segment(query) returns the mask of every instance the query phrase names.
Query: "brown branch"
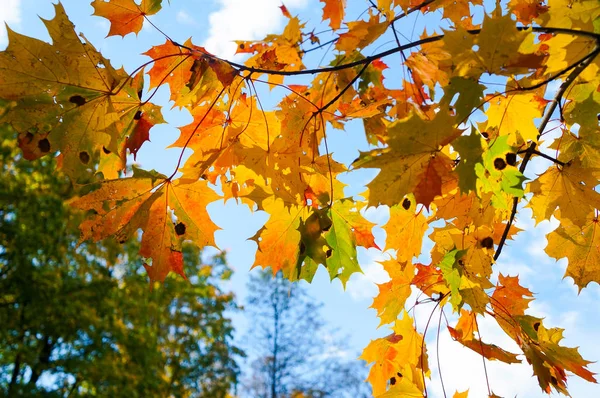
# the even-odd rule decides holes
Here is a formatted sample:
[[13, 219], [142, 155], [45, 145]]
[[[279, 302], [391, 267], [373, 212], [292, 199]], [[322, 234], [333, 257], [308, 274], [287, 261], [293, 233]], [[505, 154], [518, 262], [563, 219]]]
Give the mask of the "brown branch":
[[395, 17], [392, 21], [392, 23], [397, 21], [409, 15], [414, 12], [422, 9], [434, 2], [436, 0], [429, 0], [425, 1], [419, 5], [412, 8], [402, 13]]
[[559, 160], [539, 151], [535, 149], [531, 149], [529, 148], [522, 151], [517, 152], [518, 154], [531, 152], [533, 154], [544, 158], [554, 163], [564, 167], [566, 163]]
[[[425, 44], [439, 41], [443, 39], [446, 35], [437, 35], [422, 39], [375, 54], [353, 62], [323, 68], [307, 69], [295, 71], [275, 70], [251, 67], [231, 61], [226, 60], [210, 54], [199, 51], [173, 41], [171, 42], [177, 46], [213, 59], [224, 62], [241, 71], [245, 71], [260, 74], [290, 76], [307, 75], [337, 71], [351, 68], [371, 63], [376, 60]], [[592, 32], [563, 28], [542, 27], [515, 27], [519, 31], [531, 30], [536, 33], [555, 33], [591, 37], [600, 43], [600, 34]], [[466, 32], [475, 35], [480, 33], [482, 29], [473, 29]]]
[[[595, 58], [600, 52], [600, 45], [597, 45], [594, 51], [573, 69], [562, 84], [547, 108], [543, 118], [538, 128], [538, 140], [544, 131], [559, 103], [566, 91], [580, 74]], [[517, 211], [519, 201], [519, 197], [514, 197], [510, 216], [494, 256], [494, 262], [498, 259], [505, 244], [510, 229], [514, 221]], [[519, 169], [522, 174], [525, 170], [527, 165], [531, 159], [532, 155], [541, 153], [536, 150], [536, 143], [532, 142], [529, 146]]]

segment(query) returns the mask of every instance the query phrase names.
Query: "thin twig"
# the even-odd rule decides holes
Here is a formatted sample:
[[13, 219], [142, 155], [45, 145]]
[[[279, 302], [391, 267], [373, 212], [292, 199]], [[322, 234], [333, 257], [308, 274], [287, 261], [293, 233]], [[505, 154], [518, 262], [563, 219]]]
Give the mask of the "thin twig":
[[474, 317], [473, 317], [477, 330], [478, 339], [480, 344], [481, 355], [483, 364], [484, 371], [486, 382], [488, 392], [488, 396], [492, 397], [492, 394], [489, 382], [489, 378], [486, 364], [485, 357], [483, 354], [484, 350], [483, 349], [483, 344], [477, 320], [477, 316], [476, 313]]
[[517, 152], [517, 154], [525, 153], [530, 152], [535, 155], [540, 156], [544, 158], [553, 162], [554, 163], [564, 167], [566, 163], [559, 160], [535, 149], [528, 149], [530, 148]]
[[[538, 139], [543, 133], [546, 127], [564, 94], [570, 86], [580, 74], [595, 58], [600, 52], [600, 46], [597, 45], [591, 55], [574, 68], [559, 88], [553, 99], [548, 106], [538, 129]], [[510, 216], [499, 243], [494, 256], [494, 262], [498, 259], [505, 244], [510, 229], [514, 221], [517, 211], [519, 201], [519, 197], [514, 197]], [[532, 157], [536, 151], [536, 142], [532, 142], [529, 146], [519, 169], [522, 174]]]
[[442, 375], [440, 360], [439, 347], [441, 321], [442, 319], [443, 309], [444, 308], [440, 307], [440, 315], [438, 321], [437, 335], [436, 344], [436, 356], [439, 376], [443, 394], [445, 398], [447, 397], [444, 383]]
[[[193, 52], [199, 52], [205, 56], [219, 61], [228, 63], [231, 66], [241, 71], [246, 71], [261, 74], [291, 76], [306, 75], [343, 70], [370, 63], [374, 61], [405, 50], [429, 43], [440, 41], [445, 37], [444, 34], [428, 37], [369, 56], [359, 60], [344, 64], [322, 68], [308, 69], [292, 71], [265, 69], [261, 68], [251, 67], [231, 61], [225, 60], [208, 53], [202, 52], [176, 42], [171, 42], [175, 45]], [[600, 43], [600, 34], [592, 32], [563, 28], [544, 27], [515, 27], [519, 31], [529, 30], [536, 33], [555, 33], [591, 37]], [[475, 35], [481, 33], [481, 29], [473, 29], [466, 31], [470, 34]]]

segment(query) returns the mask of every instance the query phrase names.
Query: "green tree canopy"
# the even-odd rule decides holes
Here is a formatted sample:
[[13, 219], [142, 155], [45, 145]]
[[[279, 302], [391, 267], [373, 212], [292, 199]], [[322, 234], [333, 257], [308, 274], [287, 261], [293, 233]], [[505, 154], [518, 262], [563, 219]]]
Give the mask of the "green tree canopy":
[[232, 344], [233, 327], [225, 312], [236, 308], [233, 295], [221, 290], [219, 284], [229, 279], [231, 272], [223, 255], [214, 256], [204, 265], [199, 249], [186, 246], [184, 252], [188, 279], [167, 278], [165, 283], [151, 289], [141, 263], [136, 257], [137, 243], [119, 244], [114, 240], [77, 245], [82, 215], [71, 210], [64, 202], [78, 193], [63, 175], [55, 172], [55, 160], [49, 157], [32, 162], [23, 159], [10, 130], [4, 127], [1, 131], [0, 162], [3, 177], [0, 181], [0, 396], [113, 396], [136, 397], [167, 396], [224, 397], [237, 381], [239, 372], [236, 357], [243, 353]]

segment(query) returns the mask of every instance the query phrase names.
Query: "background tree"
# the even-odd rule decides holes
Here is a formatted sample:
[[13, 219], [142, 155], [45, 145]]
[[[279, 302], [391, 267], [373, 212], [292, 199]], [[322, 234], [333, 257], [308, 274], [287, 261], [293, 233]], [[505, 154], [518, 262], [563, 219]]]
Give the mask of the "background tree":
[[1, 126], [0, 163], [2, 177], [0, 181], [0, 396], [125, 396], [129, 397], [170, 396], [224, 397], [237, 382], [239, 371], [236, 360], [242, 352], [232, 344], [232, 325], [225, 312], [236, 308], [233, 296], [218, 287], [231, 273], [223, 255], [214, 256], [204, 265], [200, 259], [201, 253], [193, 247], [186, 247], [184, 252], [189, 280], [169, 277], [163, 285], [150, 289], [142, 264], [135, 255], [138, 243], [121, 245], [109, 239], [101, 244], [83, 243], [77, 247], [79, 233], [77, 229], [83, 215], [71, 209], [64, 203], [78, 192], [63, 174], [55, 172], [55, 161], [50, 156], [33, 162], [24, 160], [15, 146], [14, 132]]
[[367, 375], [364, 362], [340, 356], [344, 348], [336, 332], [328, 331], [320, 314], [320, 305], [310, 296], [301, 285], [292, 283], [279, 273], [273, 277], [269, 271], [260, 271], [251, 274], [248, 286], [248, 296], [245, 311], [250, 327], [247, 338], [248, 353], [251, 360], [249, 373], [244, 382], [244, 396], [267, 398], [279, 398], [299, 396], [312, 397], [364, 397], [371, 396], [369, 387], [364, 381]]

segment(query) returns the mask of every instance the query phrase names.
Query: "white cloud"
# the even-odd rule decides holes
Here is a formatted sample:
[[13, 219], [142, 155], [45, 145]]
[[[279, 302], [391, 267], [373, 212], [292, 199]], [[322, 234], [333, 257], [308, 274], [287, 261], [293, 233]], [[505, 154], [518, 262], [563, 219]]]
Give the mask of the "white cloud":
[[386, 271], [384, 270], [382, 265], [376, 262], [372, 262], [363, 267], [363, 274], [354, 274], [348, 282], [346, 288], [347, 293], [355, 300], [360, 301], [358, 300], [370, 299], [374, 297], [378, 294], [378, 289], [376, 284], [385, 283], [390, 279]]
[[21, 0], [2, 0], [2, 6], [0, 6], [0, 48], [4, 48], [7, 43], [7, 33], [5, 27], [5, 23], [6, 23], [12, 26], [21, 23], [21, 11], [20, 6]]
[[[275, 32], [283, 26], [286, 19], [279, 8], [281, 0], [219, 0], [219, 9], [209, 15], [209, 36], [204, 44], [205, 49], [218, 56], [231, 59], [234, 55], [237, 48], [233, 40], [252, 40], [261, 39], [267, 34]], [[288, 0], [284, 3], [288, 9], [303, 7], [307, 0]]]
[[185, 11], [181, 10], [177, 12], [176, 17], [176, 21], [180, 24], [193, 26], [197, 25], [197, 21], [189, 14]]

